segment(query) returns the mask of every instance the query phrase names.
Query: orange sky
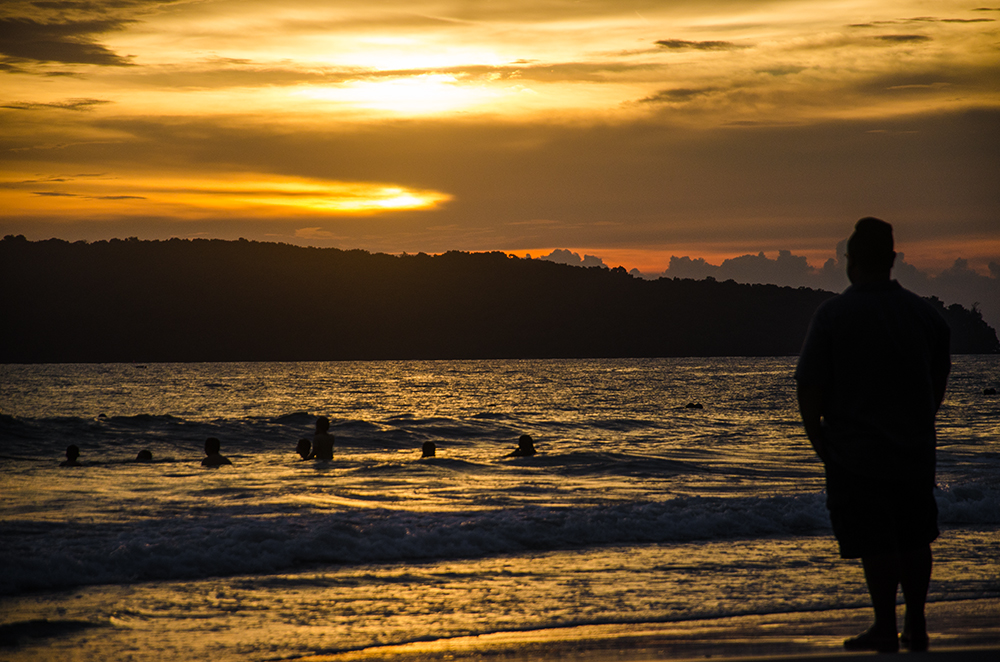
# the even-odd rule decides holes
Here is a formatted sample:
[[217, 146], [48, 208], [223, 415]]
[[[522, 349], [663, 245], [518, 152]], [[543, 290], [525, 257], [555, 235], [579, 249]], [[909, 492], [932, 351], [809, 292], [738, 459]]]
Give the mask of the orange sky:
[[7, 0], [0, 9], [0, 233], [72, 239], [199, 237], [238, 238], [393, 252], [496, 250], [539, 256], [559, 247], [600, 257], [610, 266], [662, 271], [673, 254], [705, 258], [714, 263], [742, 254], [788, 250], [820, 266], [861, 215], [877, 215], [891, 222], [909, 263], [934, 272], [964, 257], [982, 275], [1000, 255], [1000, 8], [957, 2], [715, 0], [678, 2], [500, 0], [496, 2], [269, 0], [139, 0], [45, 3]]

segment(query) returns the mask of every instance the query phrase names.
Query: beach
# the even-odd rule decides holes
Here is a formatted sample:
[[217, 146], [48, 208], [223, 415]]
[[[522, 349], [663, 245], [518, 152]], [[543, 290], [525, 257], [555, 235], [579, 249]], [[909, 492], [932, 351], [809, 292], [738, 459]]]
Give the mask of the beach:
[[[737, 659], [747, 662], [756, 659], [806, 659], [815, 662], [826, 659], [857, 659], [876, 658], [877, 654], [849, 653], [842, 649], [843, 639], [865, 629], [870, 622], [870, 613], [864, 609], [745, 616], [673, 623], [643, 623], [501, 633], [365, 650], [337, 655], [308, 657], [302, 659], [328, 662], [372, 659], [395, 660], [452, 660], [460, 662], [493, 659], [516, 660], [575, 660], [613, 661]], [[1000, 652], [1000, 601], [961, 601], [952, 603], [936, 603], [929, 606], [927, 614], [934, 625], [933, 650], [923, 654], [908, 653], [907, 658], [932, 658], [936, 660], [997, 660]]]
[[[747, 662], [757, 659], [809, 660], [886, 659], [872, 654], [843, 652], [842, 640], [864, 629], [870, 622], [870, 611], [853, 609], [754, 615], [664, 623], [635, 623], [501, 632], [374, 647], [332, 654], [292, 656], [275, 649], [267, 659], [288, 659], [315, 662], [350, 662], [366, 660], [383, 660], [396, 662], [448, 660], [452, 662], [554, 660], [576, 660], [598, 662], [636, 662], [662, 660], [736, 659]], [[907, 659], [931, 659], [941, 662], [973, 662], [997, 660], [1000, 655], [1000, 600], [966, 600], [932, 603], [927, 607], [933, 645], [929, 653], [905, 653]], [[65, 619], [20, 621], [20, 627], [4, 626], [0, 631], [0, 658], [21, 662], [58, 659], [91, 660], [107, 659], [107, 639], [129, 626], [120, 622]], [[215, 659], [211, 633], [199, 637], [200, 645], [190, 642], [174, 649], [170, 659]], [[157, 659], [142, 649], [142, 639], [137, 639], [134, 648], [113, 659]], [[225, 632], [224, 640], [252, 639], [259, 634], [246, 632]], [[75, 609], [84, 612], [100, 606], [77, 602]]]
[[[826, 513], [822, 469], [801, 430], [791, 376], [794, 357], [765, 358], [535, 361], [0, 366], [0, 654], [10, 660], [401, 660], [634, 660], [843, 655], [842, 640], [868, 627], [869, 601], [859, 564], [839, 558]], [[996, 656], [1000, 602], [1000, 477], [995, 405], [982, 391], [1000, 372], [998, 357], [958, 357], [939, 423], [937, 503], [941, 528], [929, 598], [932, 655]], [[336, 443], [333, 462], [303, 461], [294, 450], [299, 438], [311, 436], [318, 415], [330, 416]], [[205, 437], [219, 438], [232, 466], [202, 468]], [[531, 457], [509, 457], [520, 434], [531, 433], [539, 453]], [[81, 467], [59, 467], [69, 439], [81, 449]], [[438, 456], [420, 459], [420, 447], [434, 441]], [[152, 461], [134, 462], [141, 449], [151, 450]]]

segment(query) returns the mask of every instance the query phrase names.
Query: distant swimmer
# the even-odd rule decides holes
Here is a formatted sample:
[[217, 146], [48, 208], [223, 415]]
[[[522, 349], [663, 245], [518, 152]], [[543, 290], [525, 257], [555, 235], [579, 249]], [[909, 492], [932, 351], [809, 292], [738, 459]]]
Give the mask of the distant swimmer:
[[205, 452], [207, 457], [203, 459], [202, 466], [207, 467], [216, 467], [232, 464], [230, 460], [220, 454], [221, 444], [217, 438], [207, 438], [205, 444]]
[[421, 458], [435, 457], [436, 453], [436, 444], [431, 441], [425, 441], [422, 445], [422, 453]]
[[153, 459], [151, 451], [143, 448], [137, 455], [134, 462], [149, 462]]
[[313, 459], [324, 460], [332, 460], [333, 458], [335, 439], [333, 435], [329, 434], [330, 422], [327, 417], [322, 416], [317, 419], [316, 426], [316, 432], [313, 438], [313, 453], [309, 456]]
[[310, 459], [311, 453], [311, 443], [309, 439], [305, 438], [301, 438], [298, 442], [296, 447], [296, 451], [304, 461]]
[[60, 463], [60, 467], [69, 467], [82, 466], [78, 461], [80, 454], [78, 446], [74, 445], [69, 445], [66, 450], [66, 460]]
[[522, 457], [535, 455], [537, 452], [533, 444], [533, 440], [529, 435], [525, 434], [520, 436], [518, 443], [518, 448], [505, 457]]

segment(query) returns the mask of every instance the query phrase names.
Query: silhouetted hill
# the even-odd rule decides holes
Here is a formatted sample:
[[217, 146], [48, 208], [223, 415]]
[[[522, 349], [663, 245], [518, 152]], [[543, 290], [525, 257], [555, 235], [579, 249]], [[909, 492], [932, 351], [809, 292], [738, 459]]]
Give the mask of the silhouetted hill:
[[[0, 362], [66, 362], [296, 360], [773, 355], [797, 355], [814, 308], [832, 293], [815, 290], [725, 282], [664, 279], [648, 281], [632, 277], [622, 269], [581, 268], [490, 253], [398, 256], [245, 241], [199, 240], [70, 242], [55, 240], [32, 242], [10, 235], [0, 242], [0, 285], [5, 319], [0, 332]], [[951, 326], [955, 353], [988, 353], [1000, 350], [996, 334], [976, 312], [934, 301]]]

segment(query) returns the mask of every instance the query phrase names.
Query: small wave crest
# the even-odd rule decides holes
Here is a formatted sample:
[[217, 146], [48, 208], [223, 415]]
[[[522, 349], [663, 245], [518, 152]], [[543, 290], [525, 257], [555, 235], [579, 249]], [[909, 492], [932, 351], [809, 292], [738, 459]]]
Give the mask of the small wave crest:
[[[432, 513], [377, 510], [339, 512], [333, 514], [274, 517], [222, 514], [201, 518], [154, 519], [116, 525], [26, 523], [5, 525], [0, 534], [10, 541], [0, 553], [0, 564], [6, 569], [0, 581], [0, 595], [86, 584], [198, 578], [223, 575], [272, 573], [312, 564], [393, 562], [448, 558], [472, 557], [609, 544], [630, 544], [781, 535], [826, 527], [826, 516], [821, 495], [757, 499], [681, 498], [664, 502], [629, 503], [575, 508], [535, 507], [491, 511]], [[22, 535], [25, 527], [43, 535]]]

